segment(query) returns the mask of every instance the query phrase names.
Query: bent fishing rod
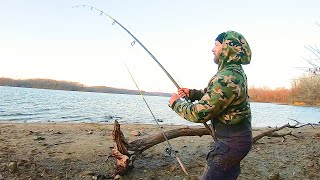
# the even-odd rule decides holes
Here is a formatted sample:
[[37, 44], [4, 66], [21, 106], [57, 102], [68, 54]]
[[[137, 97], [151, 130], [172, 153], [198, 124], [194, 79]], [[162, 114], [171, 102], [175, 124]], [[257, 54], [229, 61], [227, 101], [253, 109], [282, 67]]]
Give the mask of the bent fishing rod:
[[169, 141], [168, 137], [166, 135], [161, 129], [157, 119], [156, 118], [151, 109], [140, 89], [133, 76], [126, 64], [125, 65], [125, 66], [132, 79], [142, 98], [149, 110], [158, 127], [163, 135], [169, 147], [169, 148], [166, 149], [166, 151], [170, 156], [172, 152], [173, 153], [178, 162], [182, 169], [184, 173], [188, 176], [190, 176], [189, 175], [185, 167], [176, 153], [176, 152], [173, 148], [170, 142]]
[[[131, 36], [134, 40], [131, 44], [132, 46], [136, 43], [134, 42], [138, 42], [140, 45], [152, 58], [160, 67], [165, 73], [177, 88], [177, 89], [181, 89], [181, 87], [179, 85], [173, 78], [169, 73], [155, 57], [138, 39], [128, 30], [120, 23], [115, 19], [108, 14], [101, 10], [95, 7], [88, 5], [77, 5], [72, 8], [87, 7], [91, 9], [91, 10], [95, 10], [101, 13], [100, 14], [100, 15], [104, 15], [108, 17], [113, 21], [112, 24], [112, 25], [117, 24]], [[208, 123], [204, 122], [204, 125], [214, 139], [214, 137], [213, 133], [210, 128], [207, 124]], [[187, 96], [185, 96], [185, 99], [188, 100]]]

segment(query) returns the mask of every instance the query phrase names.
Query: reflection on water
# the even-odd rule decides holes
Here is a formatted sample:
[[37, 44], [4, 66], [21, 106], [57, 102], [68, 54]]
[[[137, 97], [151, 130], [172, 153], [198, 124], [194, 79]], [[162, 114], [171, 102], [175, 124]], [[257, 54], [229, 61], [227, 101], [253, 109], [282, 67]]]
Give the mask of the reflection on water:
[[[131, 123], [154, 124], [156, 123], [140, 95], [111, 94], [103, 93], [77, 92], [23, 88], [7, 87], [0, 87], [0, 121], [31, 122], [99, 122], [112, 123], [116, 118], [121, 123]], [[252, 124], [254, 127], [273, 126], [279, 126], [293, 121], [289, 119], [294, 119], [304, 123], [318, 123], [320, 120], [320, 107], [303, 107], [265, 103], [251, 103], [252, 113]], [[202, 125], [189, 122], [181, 118], [172, 111], [168, 106], [169, 97], [145, 96], [147, 101], [155, 116], [161, 124], [198, 125]]]

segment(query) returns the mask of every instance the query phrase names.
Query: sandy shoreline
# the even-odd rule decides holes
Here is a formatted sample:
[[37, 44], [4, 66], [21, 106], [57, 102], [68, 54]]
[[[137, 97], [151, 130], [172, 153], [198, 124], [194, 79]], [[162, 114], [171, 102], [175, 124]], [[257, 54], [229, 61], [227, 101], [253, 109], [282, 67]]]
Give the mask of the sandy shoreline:
[[[0, 123], [0, 179], [95, 179], [112, 173], [114, 165], [112, 160], [105, 161], [113, 148], [112, 134], [113, 125], [93, 123], [30, 123], [26, 124], [14, 123]], [[297, 129], [285, 129], [279, 132], [292, 131], [293, 134], [299, 137], [287, 136], [285, 141], [282, 143], [283, 138], [269, 138], [265, 137], [255, 144], [247, 157], [241, 163], [242, 172], [239, 179], [271, 179], [272, 176], [279, 173], [281, 179], [320, 179], [320, 126], [314, 128], [310, 127], [305, 127]], [[166, 147], [165, 143], [159, 144], [145, 151], [134, 163], [135, 167], [128, 175], [121, 177], [124, 179], [196, 179], [202, 174], [205, 163], [205, 158], [209, 150], [211, 140], [213, 139], [209, 136], [201, 137], [181, 137], [170, 140], [170, 142], [187, 168], [192, 177], [186, 177], [174, 158], [166, 155], [164, 151]], [[131, 141], [142, 137], [159, 133], [159, 129], [154, 125], [138, 125], [122, 124], [121, 128], [127, 140]], [[186, 126], [163, 126], [164, 131]], [[267, 129], [261, 128], [253, 131], [255, 135]], [[133, 131], [139, 131], [142, 136], [135, 136]]]

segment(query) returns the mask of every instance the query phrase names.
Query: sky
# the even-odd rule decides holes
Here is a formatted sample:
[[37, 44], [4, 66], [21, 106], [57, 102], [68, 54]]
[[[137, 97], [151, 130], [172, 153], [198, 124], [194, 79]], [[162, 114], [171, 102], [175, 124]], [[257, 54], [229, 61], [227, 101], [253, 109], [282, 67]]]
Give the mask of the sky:
[[15, 0], [1, 0], [0, 5], [0, 77], [5, 77], [17, 79], [44, 78], [77, 82], [90, 86], [107, 86], [121, 88], [136, 89], [134, 84], [124, 64], [128, 66], [140, 88], [147, 91], [176, 92], [176, 87], [150, 56], [137, 44], [130, 46], [133, 39], [117, 25], [113, 25], [110, 19], [89, 8], [71, 8], [82, 3], [102, 10], [110, 15], [124, 26], [142, 42], [182, 87], [201, 89], [205, 88], [209, 80], [217, 71], [217, 66], [213, 61], [213, 55], [212, 50], [216, 36], [222, 32], [232, 30], [239, 32], [247, 39], [252, 51], [252, 59], [250, 64], [244, 66], [248, 79], [248, 86], [276, 88], [281, 87], [290, 88], [292, 80], [296, 79], [304, 73], [300, 68], [309, 66], [304, 58], [311, 58], [311, 53], [304, 47], [310, 45], [320, 45], [320, 15], [319, 11], [320, 1], [314, 0], [299, 1], [295, 0], [276, 0], [260, 1], [248, 0], [238, 1], [234, 0], [224, 1], [202, 0], [197, 1], [185, 0], [168, 0], [156, 1], [138, 0], [134, 1], [126, 0]]

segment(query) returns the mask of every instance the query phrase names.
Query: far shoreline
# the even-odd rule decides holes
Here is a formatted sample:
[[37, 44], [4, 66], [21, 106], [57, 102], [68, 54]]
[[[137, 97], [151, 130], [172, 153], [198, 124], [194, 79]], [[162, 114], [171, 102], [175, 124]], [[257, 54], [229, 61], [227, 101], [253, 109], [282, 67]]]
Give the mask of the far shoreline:
[[[104, 86], [89, 86], [82, 84], [78, 82], [74, 82], [61, 80], [45, 79], [41, 78], [29, 79], [14, 79], [2, 77], [0, 79], [0, 86], [15, 87], [29, 88], [40, 89], [59, 90], [66, 91], [91, 92], [103, 93], [124, 94], [129, 94], [140, 95], [140, 91], [136, 89], [134, 90], [129, 89], [119, 88]], [[249, 97], [250, 95], [252, 102], [256, 102], [269, 103], [290, 105], [299, 106], [320, 107], [320, 103], [319, 100], [307, 98], [298, 98], [291, 95], [292, 89], [285, 88], [283, 87], [275, 89], [263, 88], [258, 88], [252, 87], [248, 89]], [[141, 89], [141, 93], [147, 96], [157, 96], [170, 97], [172, 93], [164, 92], [150, 92], [142, 90]]]

